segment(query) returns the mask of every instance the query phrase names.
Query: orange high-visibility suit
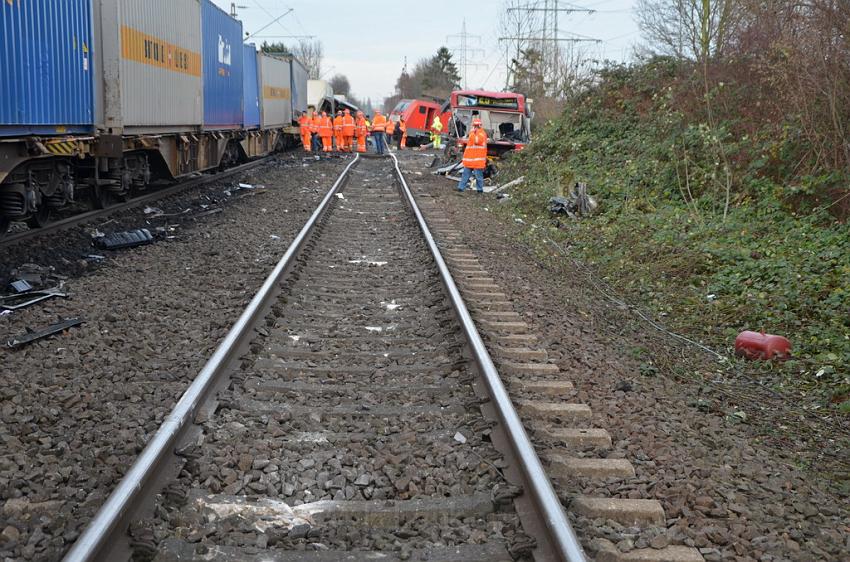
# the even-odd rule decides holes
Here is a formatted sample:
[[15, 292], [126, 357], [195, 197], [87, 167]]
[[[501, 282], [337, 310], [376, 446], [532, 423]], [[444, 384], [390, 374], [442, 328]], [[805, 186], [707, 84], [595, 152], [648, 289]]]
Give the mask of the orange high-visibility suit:
[[357, 139], [357, 151], [361, 153], [366, 153], [366, 140], [368, 133], [368, 127], [364, 115], [359, 112], [355, 126], [355, 131]]
[[310, 117], [304, 112], [299, 119], [299, 129], [304, 150], [307, 152], [311, 152], [311, 127], [312, 123]]
[[355, 129], [355, 122], [354, 117], [350, 115], [350, 111], [346, 109], [343, 117], [342, 126], [343, 146], [346, 151], [353, 151], [353, 140]]
[[398, 125], [401, 135], [400, 148], [402, 149], [406, 148], [407, 134], [407, 127], [405, 121], [401, 118]]
[[475, 127], [470, 133], [463, 155], [463, 167], [471, 169], [482, 169], [486, 168], [487, 162], [487, 146], [488, 138], [485, 129]]
[[387, 122], [385, 130], [388, 138], [388, 143], [392, 137], [394, 133], [396, 125], [395, 121], [390, 117], [388, 115]]
[[341, 112], [338, 112], [333, 121], [334, 138], [336, 143], [336, 151], [344, 151], [342, 127], [343, 123], [343, 118]]
[[324, 112], [322, 112], [319, 129], [319, 135], [322, 141], [323, 149], [324, 152], [332, 152], [333, 124], [332, 119]]
[[386, 132], [386, 117], [380, 113], [376, 112], [372, 122], [372, 132]]

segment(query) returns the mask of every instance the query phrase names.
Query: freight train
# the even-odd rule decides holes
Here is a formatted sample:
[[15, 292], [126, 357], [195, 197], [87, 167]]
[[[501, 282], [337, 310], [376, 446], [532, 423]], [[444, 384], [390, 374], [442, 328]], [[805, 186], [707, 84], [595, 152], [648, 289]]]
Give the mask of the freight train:
[[193, 173], [227, 167], [298, 143], [297, 114], [307, 110], [307, 70], [297, 59], [258, 53], [253, 44], [243, 44], [242, 24], [208, 0], [7, 0], [0, 2], [0, 160], [0, 236], [12, 221], [25, 221], [33, 228], [48, 222], [51, 211], [88, 196], [96, 207], [103, 207], [159, 180], [174, 180]]

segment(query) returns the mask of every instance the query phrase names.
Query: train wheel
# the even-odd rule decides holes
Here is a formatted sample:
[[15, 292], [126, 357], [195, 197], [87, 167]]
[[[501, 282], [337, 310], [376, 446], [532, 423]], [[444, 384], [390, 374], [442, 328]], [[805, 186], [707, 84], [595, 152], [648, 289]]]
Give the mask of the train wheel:
[[41, 205], [38, 209], [26, 222], [31, 229], [44, 228], [50, 221], [50, 210], [46, 205]]

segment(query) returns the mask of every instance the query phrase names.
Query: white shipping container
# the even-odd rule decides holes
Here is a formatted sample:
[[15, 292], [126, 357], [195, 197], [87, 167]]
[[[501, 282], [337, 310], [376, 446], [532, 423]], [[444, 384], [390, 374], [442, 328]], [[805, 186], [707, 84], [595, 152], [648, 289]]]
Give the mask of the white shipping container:
[[201, 8], [200, 0], [96, 0], [100, 11], [100, 62], [103, 68], [103, 81], [98, 92], [103, 126], [116, 132], [145, 133], [191, 131], [200, 128], [203, 122], [203, 106]]
[[308, 105], [315, 107], [319, 107], [322, 101], [326, 99], [332, 101], [334, 96], [333, 91], [329, 83], [324, 80], [308, 80], [308, 92], [307, 97]]
[[288, 60], [268, 55], [263, 53], [259, 53], [260, 96], [261, 108], [261, 128], [269, 128], [287, 126], [292, 124], [292, 101], [290, 64]]

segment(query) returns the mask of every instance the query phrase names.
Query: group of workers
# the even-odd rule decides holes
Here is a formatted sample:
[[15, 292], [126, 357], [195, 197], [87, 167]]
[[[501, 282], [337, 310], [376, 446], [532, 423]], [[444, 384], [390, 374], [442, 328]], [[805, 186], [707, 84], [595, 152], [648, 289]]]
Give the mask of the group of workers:
[[[352, 116], [349, 109], [337, 111], [336, 116], [332, 118], [325, 111], [319, 112], [312, 110], [312, 115], [302, 113], [299, 118], [300, 133], [304, 150], [308, 152], [354, 152], [365, 153], [367, 149], [367, 135], [372, 134], [377, 154], [383, 154], [388, 150], [386, 136], [396, 139], [398, 149], [406, 149], [407, 135], [407, 128], [403, 117], [397, 122], [377, 111], [371, 120], [361, 111], [357, 111], [356, 116]], [[462, 193], [474, 174], [476, 182], [476, 191], [483, 194], [483, 172], [487, 165], [487, 134], [479, 117], [474, 117], [463, 154], [463, 171], [457, 190]], [[439, 117], [435, 117], [432, 127], [431, 138], [434, 148], [440, 149], [442, 125]]]
[[299, 118], [300, 133], [304, 150], [308, 152], [367, 152], [367, 138], [371, 132], [378, 155], [387, 152], [387, 135], [396, 140], [398, 150], [406, 148], [407, 140], [407, 127], [403, 118], [397, 122], [387, 118], [378, 110], [371, 120], [361, 111], [356, 111], [356, 116], [352, 115], [349, 109], [339, 110], [333, 118], [324, 111], [312, 110], [312, 116], [304, 112]]

